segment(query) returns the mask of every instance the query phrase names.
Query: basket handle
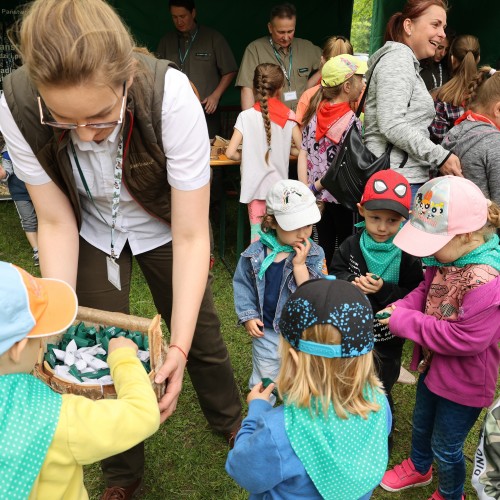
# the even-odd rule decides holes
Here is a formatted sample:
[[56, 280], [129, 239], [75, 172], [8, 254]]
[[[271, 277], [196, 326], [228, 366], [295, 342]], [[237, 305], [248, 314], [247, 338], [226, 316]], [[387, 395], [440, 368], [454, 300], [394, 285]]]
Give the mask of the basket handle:
[[117, 327], [128, 330], [147, 332], [150, 326], [151, 320], [144, 318], [129, 315], [117, 312], [110, 312], [82, 306], [79, 306], [76, 319], [80, 321], [97, 324], [118, 326]]

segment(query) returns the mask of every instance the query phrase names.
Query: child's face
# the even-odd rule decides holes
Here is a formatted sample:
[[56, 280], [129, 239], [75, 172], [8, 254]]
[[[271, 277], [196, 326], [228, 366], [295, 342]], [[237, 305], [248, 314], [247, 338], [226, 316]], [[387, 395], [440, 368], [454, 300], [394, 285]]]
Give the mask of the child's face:
[[353, 102], [357, 101], [363, 89], [363, 77], [360, 75], [353, 75], [353, 80], [352, 78], [350, 89], [348, 94], [349, 98], [349, 102]]
[[289, 245], [293, 247], [298, 245], [302, 243], [306, 240], [311, 237], [312, 231], [312, 225], [308, 225], [294, 230], [288, 231], [283, 230], [278, 224], [274, 224], [273, 230], [274, 229], [276, 230], [278, 242], [282, 245]]
[[393, 236], [399, 231], [400, 225], [404, 218], [396, 212], [391, 210], [367, 210], [363, 205], [358, 205], [360, 215], [365, 218], [366, 230], [371, 237], [377, 242], [385, 242]]
[[449, 263], [454, 261], [467, 254], [485, 242], [484, 237], [480, 234], [476, 233], [472, 233], [472, 236], [468, 237], [465, 235], [457, 235], [437, 252], [433, 254], [435, 259], [442, 263]]

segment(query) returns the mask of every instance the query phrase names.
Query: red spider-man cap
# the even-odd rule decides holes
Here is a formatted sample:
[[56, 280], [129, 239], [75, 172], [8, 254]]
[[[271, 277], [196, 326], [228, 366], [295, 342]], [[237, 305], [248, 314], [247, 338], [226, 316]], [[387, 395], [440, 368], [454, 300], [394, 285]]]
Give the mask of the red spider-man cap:
[[378, 172], [372, 175], [368, 180], [360, 203], [368, 210], [393, 210], [408, 220], [411, 203], [411, 189], [409, 184], [405, 177], [393, 170], [387, 169]]

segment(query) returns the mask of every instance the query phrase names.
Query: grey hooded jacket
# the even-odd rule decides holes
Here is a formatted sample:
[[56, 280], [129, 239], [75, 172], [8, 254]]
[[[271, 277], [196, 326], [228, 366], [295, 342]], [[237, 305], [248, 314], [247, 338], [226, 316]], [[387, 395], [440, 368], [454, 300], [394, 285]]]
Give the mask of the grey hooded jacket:
[[459, 157], [464, 177], [475, 183], [482, 191], [485, 196], [500, 205], [500, 132], [494, 125], [480, 121], [465, 120], [450, 130], [443, 140], [442, 146], [452, 152]]
[[[365, 107], [365, 144], [377, 157], [384, 152], [388, 143], [392, 143], [394, 148], [391, 154], [391, 168], [397, 169], [413, 184], [429, 181], [429, 168], [436, 170], [444, 163], [450, 154], [442, 146], [434, 144], [429, 138], [428, 128], [435, 115], [434, 103], [419, 74], [420, 66], [411, 48], [399, 42], [387, 42], [384, 46], [372, 55], [368, 63], [367, 79], [373, 74], [369, 87]], [[408, 152], [408, 159], [402, 169], [398, 169], [403, 161], [404, 152]], [[374, 65], [380, 58], [380, 61], [373, 70]]]

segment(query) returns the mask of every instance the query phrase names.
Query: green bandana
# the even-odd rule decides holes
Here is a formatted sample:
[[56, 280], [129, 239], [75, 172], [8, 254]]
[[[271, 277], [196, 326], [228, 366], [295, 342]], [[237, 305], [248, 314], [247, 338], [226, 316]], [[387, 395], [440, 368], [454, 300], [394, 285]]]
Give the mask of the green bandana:
[[261, 268], [258, 275], [259, 279], [263, 278], [268, 267], [273, 263], [275, 258], [278, 253], [283, 252], [290, 253], [294, 251], [292, 246], [288, 245], [281, 245], [277, 240], [275, 231], [266, 232], [258, 231], [260, 237], [260, 241], [267, 247], [272, 251], [265, 257], [262, 263]]
[[[310, 408], [299, 408], [294, 405], [285, 404], [284, 408], [285, 428], [292, 447], [322, 497], [327, 500], [357, 500], [379, 484], [385, 472], [388, 463], [387, 428], [387, 405], [385, 396], [377, 391], [368, 391], [381, 407], [379, 411], [370, 413], [366, 420], [358, 415], [351, 415], [346, 419], [338, 418], [331, 403], [326, 418], [319, 404], [319, 414], [312, 416]], [[313, 400], [311, 406], [316, 407]]]
[[[393, 242], [395, 235], [384, 242], [376, 242], [365, 229], [361, 234], [360, 243], [360, 247], [369, 272], [376, 274], [382, 278], [385, 282], [396, 284], [399, 282], [399, 276], [402, 251]], [[356, 227], [365, 228], [365, 221], [355, 224]]]
[[62, 400], [62, 396], [53, 391], [39, 380], [28, 374], [9, 374], [0, 376], [0, 497], [11, 500], [28, 498], [44, 461], [58, 423]]
[[499, 237], [495, 234], [486, 242], [472, 251], [453, 262], [447, 263], [441, 263], [433, 257], [429, 257], [423, 258], [423, 261], [426, 266], [443, 267], [455, 266], [456, 267], [463, 267], [469, 264], [485, 264], [490, 266], [500, 272], [500, 256]]

